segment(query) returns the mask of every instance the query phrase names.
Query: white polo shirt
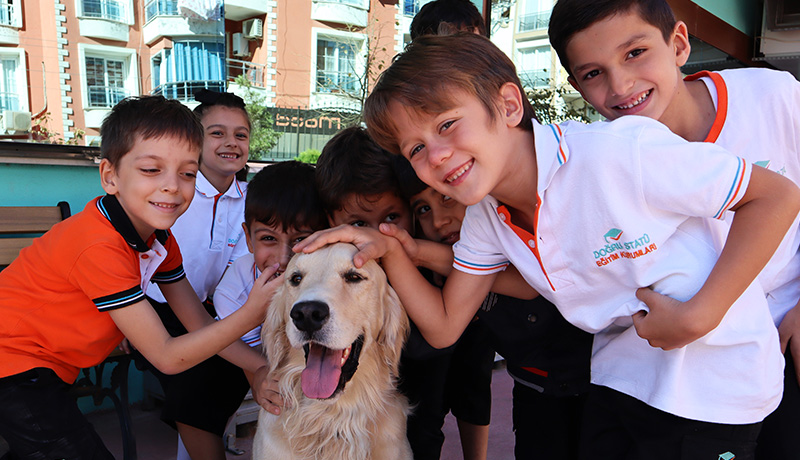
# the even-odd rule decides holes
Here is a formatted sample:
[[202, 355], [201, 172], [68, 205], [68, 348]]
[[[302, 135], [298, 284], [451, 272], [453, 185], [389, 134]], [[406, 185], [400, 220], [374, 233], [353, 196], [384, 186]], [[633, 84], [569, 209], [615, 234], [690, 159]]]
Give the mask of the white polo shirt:
[[[229, 188], [222, 194], [206, 179], [202, 173], [198, 171], [194, 197], [187, 211], [179, 217], [170, 230], [178, 241], [182, 254], [187, 278], [201, 301], [213, 295], [214, 289], [220, 281], [227, 266], [239, 257], [249, 252], [246, 243], [242, 226], [244, 219], [244, 209], [247, 183], [235, 179]], [[154, 285], [146, 294], [160, 302], [165, 302], [163, 295]]]
[[[252, 253], [248, 253], [233, 262], [225, 273], [214, 294], [213, 299], [218, 319], [225, 318], [240, 308], [246, 302], [255, 282], [261, 272], [257, 267]], [[261, 325], [242, 335], [242, 340], [253, 348], [261, 344]]]
[[637, 289], [645, 286], [682, 301], [690, 298], [701, 288], [718, 257], [711, 234], [703, 222], [705, 217], [719, 217], [743, 197], [753, 166], [710, 143], [688, 143], [654, 120], [634, 116], [590, 125], [571, 122], [543, 127], [534, 122], [535, 149], [537, 157], [539, 206], [534, 224], [536, 237], [513, 225], [506, 209], [490, 196], [467, 210], [459, 241], [454, 247], [456, 268], [467, 273], [484, 274], [499, 270], [510, 261], [533, 287], [557, 306], [566, 319], [588, 332], [596, 333], [592, 362], [592, 382], [621, 391], [658, 409], [689, 419], [721, 423], [742, 424], [760, 421], [778, 405], [782, 391], [783, 362], [777, 336], [760, 286], [755, 282], [730, 309], [717, 329], [680, 350], [667, 351], [652, 347], [635, 333], [630, 315], [647, 307], [634, 296]]
[[[716, 143], [753, 164], [757, 164], [787, 177], [800, 185], [800, 84], [794, 76], [787, 72], [758, 68], [747, 68], [710, 73], [701, 72], [686, 79], [699, 79], [705, 83], [717, 109], [714, 125], [706, 141]], [[786, 313], [795, 306], [800, 298], [800, 224], [800, 215], [759, 277], [767, 297], [775, 324], [779, 325]], [[711, 226], [718, 235], [718, 242], [724, 243], [733, 213], [727, 213], [725, 220]]]

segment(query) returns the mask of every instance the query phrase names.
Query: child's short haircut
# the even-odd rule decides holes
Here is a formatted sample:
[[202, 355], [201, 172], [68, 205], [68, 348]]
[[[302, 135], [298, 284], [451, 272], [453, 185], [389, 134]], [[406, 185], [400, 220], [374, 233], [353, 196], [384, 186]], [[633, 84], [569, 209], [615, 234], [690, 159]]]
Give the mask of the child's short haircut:
[[345, 202], [352, 193], [360, 199], [365, 199], [388, 192], [401, 196], [400, 186], [394, 171], [393, 163], [395, 157], [375, 143], [363, 128], [354, 125], [341, 131], [326, 143], [317, 162], [316, 171], [316, 184], [325, 209], [329, 214], [343, 208]]
[[378, 144], [393, 153], [399, 153], [399, 147], [395, 141], [396, 127], [388, 109], [391, 102], [399, 102], [411, 110], [434, 114], [445, 112], [458, 104], [458, 92], [465, 92], [478, 98], [493, 122], [498, 112], [497, 101], [501, 87], [507, 83], [514, 83], [522, 94], [523, 116], [518, 127], [531, 132], [535, 114], [518, 77], [515, 66], [510, 59], [487, 38], [471, 33], [461, 33], [450, 35], [423, 35], [412, 42], [405, 51], [397, 56], [392, 64], [381, 76], [365, 104], [364, 114], [369, 133]]
[[566, 52], [566, 47], [574, 35], [586, 29], [599, 21], [604, 20], [614, 15], [631, 11], [637, 12], [642, 19], [660, 30], [665, 41], [669, 39], [676, 23], [675, 15], [666, 0], [558, 0], [552, 10], [548, 29], [549, 41], [556, 52], [562, 65], [571, 76], [570, 64]]
[[[469, 0], [436, 0], [422, 6], [411, 22], [410, 33], [412, 40], [422, 35], [432, 34], [437, 35], [445, 33], [451, 33], [459, 30], [471, 32], [476, 29], [480, 35], [487, 36], [484, 19], [474, 3]], [[447, 25], [452, 32], [439, 29], [443, 25]]]
[[314, 231], [328, 228], [327, 218], [314, 185], [314, 166], [296, 161], [287, 161], [265, 167], [254, 176], [248, 184], [244, 215], [246, 225], [249, 228], [253, 222], [258, 222], [271, 226], [281, 226], [282, 230], [309, 228]]
[[107, 159], [112, 165], [116, 165], [124, 155], [131, 151], [139, 135], [143, 139], [159, 138], [166, 136], [173, 137], [189, 143], [199, 153], [202, 147], [204, 135], [202, 125], [192, 111], [177, 100], [169, 100], [161, 96], [141, 96], [125, 98], [113, 107], [110, 113], [103, 121], [100, 129], [102, 158]]

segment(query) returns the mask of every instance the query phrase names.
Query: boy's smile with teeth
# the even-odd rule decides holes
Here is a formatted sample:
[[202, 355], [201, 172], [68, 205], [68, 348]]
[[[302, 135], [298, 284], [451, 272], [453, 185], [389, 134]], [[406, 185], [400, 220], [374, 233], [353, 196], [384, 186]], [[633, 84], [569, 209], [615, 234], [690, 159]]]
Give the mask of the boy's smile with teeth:
[[613, 108], [617, 109], [630, 109], [637, 106], [643, 102], [649, 97], [652, 92], [652, 89], [644, 92], [639, 95], [634, 101], [624, 105], [618, 105]]
[[459, 168], [445, 179], [446, 183], [451, 183], [460, 177], [471, 168], [474, 162], [474, 158]]

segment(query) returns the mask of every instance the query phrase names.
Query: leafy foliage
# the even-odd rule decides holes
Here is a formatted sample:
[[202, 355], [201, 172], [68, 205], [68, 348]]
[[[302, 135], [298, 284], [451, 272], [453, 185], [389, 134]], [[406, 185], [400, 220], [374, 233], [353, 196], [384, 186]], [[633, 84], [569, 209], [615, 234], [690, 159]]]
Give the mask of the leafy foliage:
[[33, 120], [31, 132], [35, 141], [44, 143], [70, 145], [79, 145], [85, 135], [85, 131], [81, 129], [76, 129], [73, 133], [73, 137], [68, 138], [53, 130], [48, 127], [52, 121], [50, 111]]
[[235, 78], [235, 83], [244, 89], [244, 99], [251, 122], [250, 145], [250, 160], [259, 160], [266, 159], [270, 150], [276, 145], [282, 133], [276, 132], [273, 128], [273, 120], [270, 114], [267, 110], [265, 102], [265, 97], [252, 88], [251, 84], [244, 75], [240, 75]]
[[559, 123], [568, 120], [574, 120], [588, 123], [596, 119], [597, 112], [580, 97], [576, 97], [567, 85], [556, 85], [552, 84], [546, 87], [538, 88], [525, 87], [526, 94], [533, 107], [539, 122], [543, 124]]
[[319, 150], [311, 148], [300, 153], [297, 157], [297, 161], [310, 164], [316, 164], [318, 159], [321, 154]]

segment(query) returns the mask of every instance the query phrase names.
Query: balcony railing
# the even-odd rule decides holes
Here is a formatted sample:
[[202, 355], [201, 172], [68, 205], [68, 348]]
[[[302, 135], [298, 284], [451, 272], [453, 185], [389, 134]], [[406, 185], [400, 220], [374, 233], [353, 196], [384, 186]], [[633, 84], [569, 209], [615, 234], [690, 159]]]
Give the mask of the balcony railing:
[[20, 110], [19, 96], [15, 93], [5, 92], [0, 92], [0, 109], [7, 110]]
[[539, 70], [520, 70], [519, 73], [520, 80], [523, 86], [529, 88], [545, 88], [550, 86], [550, 73], [549, 69], [543, 69]]
[[201, 89], [206, 89], [218, 92], [226, 92], [226, 81], [204, 80], [206, 81], [185, 81], [164, 83], [153, 90], [151, 94], [162, 95], [166, 98], [171, 99], [176, 99], [182, 101], [190, 101], [194, 100], [194, 94]]
[[0, 25], [3, 25], [13, 27], [19, 27], [22, 25], [19, 23], [18, 12], [15, 5], [10, 3], [6, 1], [0, 1]]
[[112, 107], [118, 103], [126, 97], [130, 95], [128, 91], [124, 88], [109, 86], [88, 86], [88, 103], [89, 107], [96, 108]]
[[536, 30], [540, 30], [548, 28], [551, 11], [545, 11], [521, 16], [519, 20], [519, 25], [518, 32], [521, 33]]
[[355, 93], [358, 87], [359, 79], [350, 72], [344, 72], [317, 70], [317, 78], [316, 91], [322, 93]]
[[250, 84], [255, 87], [264, 87], [264, 72], [265, 66], [261, 64], [257, 64], [247, 61], [232, 59], [226, 59], [229, 81], [233, 81], [240, 75], [244, 75]]
[[151, 0], [145, 4], [145, 23], [150, 21], [157, 16], [179, 16], [177, 0]]
[[85, 17], [100, 18], [118, 22], [125, 22], [126, 18], [125, 9], [125, 5], [118, 0], [83, 0], [83, 16]]

